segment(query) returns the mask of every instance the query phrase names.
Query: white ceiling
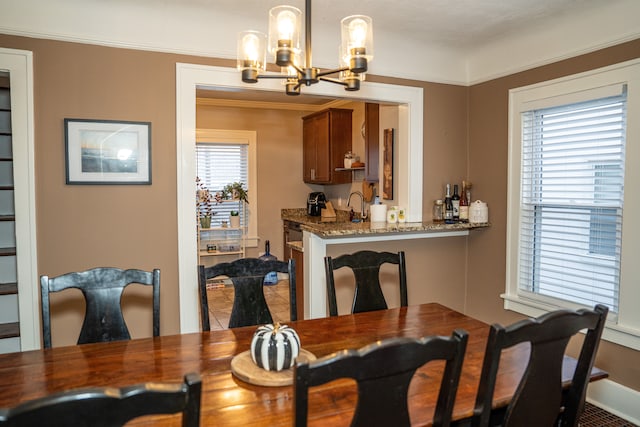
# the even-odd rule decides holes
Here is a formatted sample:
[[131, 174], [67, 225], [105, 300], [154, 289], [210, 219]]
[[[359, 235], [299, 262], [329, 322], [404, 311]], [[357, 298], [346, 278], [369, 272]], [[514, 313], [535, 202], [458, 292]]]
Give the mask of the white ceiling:
[[[375, 58], [370, 65], [370, 73], [378, 75], [456, 84], [472, 84], [640, 37], [640, 0], [314, 0], [312, 4], [313, 66], [325, 68], [336, 68], [340, 18], [353, 14], [365, 14], [372, 17], [374, 24]], [[224, 58], [235, 58], [237, 32], [248, 29], [267, 31], [268, 10], [275, 5], [285, 3], [304, 9], [305, 0], [31, 0], [9, 1], [0, 1], [0, 33], [13, 34], [78, 42]]]
[[[331, 26], [338, 32], [341, 18], [349, 15], [360, 14], [372, 16], [375, 28], [386, 32], [401, 32], [404, 38], [427, 44], [437, 44], [450, 49], [472, 49], [481, 47], [487, 43], [515, 32], [521, 31], [523, 27], [538, 25], [546, 21], [560, 18], [575, 12], [606, 7], [613, 0], [393, 0], [360, 0], [356, 1], [336, 0], [314, 0], [312, 4], [312, 25], [324, 28]], [[266, 19], [268, 11], [271, 7], [281, 4], [293, 5], [304, 11], [305, 5], [304, 0], [262, 0], [258, 2], [244, 2], [248, 7], [238, 10], [238, 0], [172, 0], [180, 3], [208, 5], [221, 13], [240, 16], [246, 18], [247, 22], [263, 22], [261, 30], [266, 31]], [[144, 2], [153, 0], [137, 0]]]

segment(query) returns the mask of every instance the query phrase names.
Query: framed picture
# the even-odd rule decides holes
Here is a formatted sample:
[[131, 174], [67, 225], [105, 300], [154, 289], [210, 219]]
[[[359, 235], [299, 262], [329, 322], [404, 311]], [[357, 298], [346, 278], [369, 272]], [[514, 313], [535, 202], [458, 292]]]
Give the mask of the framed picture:
[[383, 154], [383, 172], [382, 193], [383, 199], [389, 200], [393, 199], [393, 186], [394, 164], [394, 128], [384, 129]]
[[151, 184], [151, 122], [141, 122], [79, 119], [65, 118], [64, 121], [65, 133], [66, 169], [66, 184]]

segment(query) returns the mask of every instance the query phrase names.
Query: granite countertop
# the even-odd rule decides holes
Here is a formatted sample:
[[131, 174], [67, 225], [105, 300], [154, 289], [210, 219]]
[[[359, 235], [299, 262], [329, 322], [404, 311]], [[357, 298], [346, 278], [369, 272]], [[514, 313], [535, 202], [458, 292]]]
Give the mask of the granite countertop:
[[349, 213], [346, 211], [336, 210], [337, 215], [336, 219], [326, 219], [307, 215], [306, 209], [302, 208], [296, 209], [282, 209], [281, 214], [281, 219], [293, 222], [299, 223], [302, 230], [306, 230], [319, 236], [328, 238], [335, 237], [392, 233], [410, 233], [460, 231], [489, 227], [490, 223], [461, 223], [451, 224], [427, 222], [412, 222], [389, 224], [385, 222], [373, 223], [368, 221], [362, 222], [349, 222]]

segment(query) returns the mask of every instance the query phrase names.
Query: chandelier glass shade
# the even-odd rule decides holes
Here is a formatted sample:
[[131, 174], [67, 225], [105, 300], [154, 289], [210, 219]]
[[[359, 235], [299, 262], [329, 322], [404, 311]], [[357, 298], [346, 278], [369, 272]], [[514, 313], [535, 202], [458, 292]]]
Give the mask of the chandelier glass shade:
[[[305, 0], [305, 44], [303, 49], [300, 43], [300, 36], [302, 25], [302, 12], [297, 8], [290, 6], [276, 6], [269, 11], [269, 36], [256, 31], [246, 31], [239, 33], [237, 48], [237, 68], [242, 74], [242, 80], [246, 83], [257, 83], [259, 78], [272, 78], [283, 79], [285, 90], [288, 95], [298, 95], [302, 86], [310, 86], [322, 80], [342, 85], [349, 91], [359, 90], [361, 81], [365, 79], [369, 61], [373, 60], [373, 31], [371, 18], [363, 15], [349, 16], [341, 20], [341, 43], [339, 47], [339, 68], [328, 70], [321, 70], [312, 66], [311, 59], [311, 0]], [[281, 73], [266, 74], [267, 60], [267, 50], [277, 66], [281, 67]]]

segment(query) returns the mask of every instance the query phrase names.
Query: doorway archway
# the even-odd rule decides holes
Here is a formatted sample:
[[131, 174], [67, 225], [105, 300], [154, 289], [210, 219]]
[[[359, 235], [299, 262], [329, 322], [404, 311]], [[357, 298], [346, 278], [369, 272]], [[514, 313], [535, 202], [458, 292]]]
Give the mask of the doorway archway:
[[[180, 332], [185, 333], [199, 331], [196, 228], [193, 222], [193, 199], [195, 178], [196, 102], [196, 88], [236, 90], [282, 91], [282, 87], [276, 79], [268, 79], [255, 86], [242, 83], [235, 69], [191, 64], [177, 63], [176, 68], [176, 112], [178, 236], [180, 319]], [[422, 221], [423, 115], [423, 88], [364, 82], [359, 92], [346, 92], [340, 85], [320, 84], [303, 89], [310, 94], [371, 102], [389, 102], [399, 105], [399, 126], [397, 138], [399, 163], [398, 186], [398, 203], [407, 208], [407, 221]]]

